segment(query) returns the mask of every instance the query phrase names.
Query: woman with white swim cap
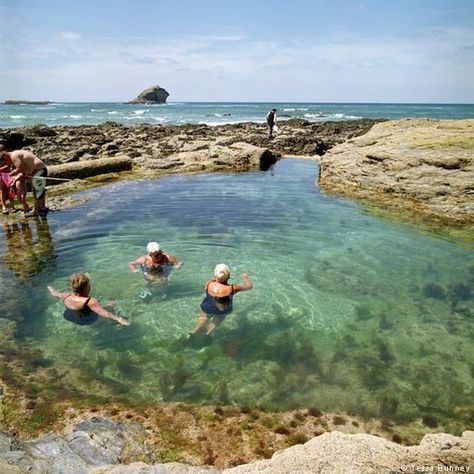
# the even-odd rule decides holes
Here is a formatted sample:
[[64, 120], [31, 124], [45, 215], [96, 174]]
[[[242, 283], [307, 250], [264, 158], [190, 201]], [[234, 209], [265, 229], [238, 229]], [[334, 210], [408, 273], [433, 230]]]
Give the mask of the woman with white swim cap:
[[191, 334], [205, 333], [207, 335], [211, 335], [216, 328], [220, 325], [227, 315], [231, 313], [233, 309], [232, 302], [233, 296], [238, 292], [252, 289], [253, 285], [249, 278], [247, 273], [243, 273], [240, 277], [243, 281], [242, 285], [228, 283], [230, 276], [230, 268], [225, 263], [217, 264], [214, 270], [214, 278], [207, 281], [205, 285], [206, 294], [200, 306], [201, 312], [196, 326], [193, 330]]

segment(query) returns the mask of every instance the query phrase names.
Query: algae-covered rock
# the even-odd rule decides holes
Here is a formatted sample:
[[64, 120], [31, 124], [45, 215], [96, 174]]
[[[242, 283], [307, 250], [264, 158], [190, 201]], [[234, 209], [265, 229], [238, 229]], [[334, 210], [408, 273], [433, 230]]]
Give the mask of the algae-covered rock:
[[329, 192], [337, 192], [352, 196], [374, 200], [394, 206], [407, 208], [445, 220], [470, 223], [474, 223], [474, 200], [472, 196], [472, 184], [474, 180], [474, 120], [405, 119], [376, 124], [367, 134], [338, 145], [325, 154], [321, 160], [320, 185]]

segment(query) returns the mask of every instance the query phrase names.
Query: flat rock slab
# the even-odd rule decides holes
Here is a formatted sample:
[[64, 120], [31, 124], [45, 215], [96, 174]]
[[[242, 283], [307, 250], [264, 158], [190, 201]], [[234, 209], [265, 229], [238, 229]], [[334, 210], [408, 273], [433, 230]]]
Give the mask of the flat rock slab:
[[[117, 157], [104, 158], [92, 160], [87, 160], [50, 166], [48, 168], [49, 176], [55, 178], [80, 179], [103, 174], [118, 172], [132, 169], [132, 160], [127, 156], [115, 156]], [[50, 180], [48, 184], [54, 184], [59, 181]]]
[[[372, 435], [362, 434], [350, 435], [335, 431], [312, 439], [303, 445], [297, 445], [274, 454], [272, 458], [224, 470], [224, 474], [252, 474], [256, 473], [279, 474], [295, 473], [302, 474], [379, 474], [383, 473], [398, 474], [405, 472], [471, 472], [474, 461], [474, 431], [465, 431], [461, 438], [442, 433], [426, 435], [418, 446], [406, 447]], [[450, 471], [438, 471], [438, 466], [451, 468]]]
[[388, 204], [392, 201], [400, 205], [399, 199], [404, 200], [401, 205], [445, 220], [466, 223], [474, 223], [474, 120], [405, 119], [396, 121], [390, 121], [377, 124], [365, 135], [352, 139], [329, 150], [321, 159], [320, 184], [326, 190], [356, 197], [367, 198]]

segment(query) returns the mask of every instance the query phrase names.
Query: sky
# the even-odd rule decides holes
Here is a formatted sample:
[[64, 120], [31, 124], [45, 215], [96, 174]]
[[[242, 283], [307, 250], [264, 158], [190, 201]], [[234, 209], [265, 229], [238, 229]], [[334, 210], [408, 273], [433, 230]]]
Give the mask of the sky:
[[330, 102], [474, 103], [474, 0], [133, 0], [0, 0], [0, 102], [8, 99], [92, 102], [121, 102], [133, 99], [145, 88], [158, 84], [170, 93], [169, 102], [193, 101]]

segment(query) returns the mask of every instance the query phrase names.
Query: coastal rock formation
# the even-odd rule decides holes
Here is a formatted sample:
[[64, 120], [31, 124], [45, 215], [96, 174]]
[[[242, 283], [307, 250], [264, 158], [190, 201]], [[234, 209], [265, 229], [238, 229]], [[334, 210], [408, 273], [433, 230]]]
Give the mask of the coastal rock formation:
[[303, 445], [297, 445], [275, 454], [270, 460], [264, 460], [226, 470], [225, 474], [246, 474], [261, 473], [284, 474], [292, 472], [315, 474], [321, 473], [342, 474], [369, 474], [415, 472], [434, 472], [438, 466], [452, 468], [446, 472], [467, 472], [474, 461], [474, 431], [465, 431], [461, 437], [443, 434], [426, 435], [418, 446], [404, 447], [376, 436], [364, 434], [349, 435], [334, 431], [312, 439]]
[[[103, 174], [123, 171], [132, 169], [132, 160], [126, 156], [117, 156], [113, 157], [105, 158], [100, 159], [68, 163], [50, 166], [48, 170], [49, 177], [53, 178], [80, 179]], [[53, 179], [48, 185], [55, 184]]]
[[19, 100], [7, 100], [3, 103], [6, 105], [46, 105], [51, 104], [54, 102], [48, 101], [37, 101]]
[[352, 139], [331, 149], [321, 160], [320, 185], [329, 192], [338, 192], [351, 196], [369, 199], [392, 206], [396, 206], [422, 212], [437, 218], [458, 222], [474, 223], [474, 120], [453, 120], [407, 119], [381, 123], [374, 126], [366, 135]]
[[418, 446], [405, 447], [376, 436], [365, 434], [346, 434], [336, 431], [318, 436], [303, 444], [299, 444], [276, 453], [270, 458], [220, 471], [210, 466], [203, 467], [177, 463], [156, 463], [155, 455], [147, 444], [147, 431], [137, 423], [119, 423], [103, 418], [95, 417], [77, 424], [71, 431], [61, 436], [51, 433], [32, 441], [23, 441], [0, 432], [0, 472], [18, 473], [29, 472], [61, 472], [113, 474], [126, 473], [201, 474], [205, 473], [250, 474], [262, 472], [286, 474], [290, 472], [307, 473], [344, 473], [359, 474], [389, 472], [416, 472], [416, 466], [432, 466], [435, 470], [438, 465], [450, 467], [452, 472], [468, 472], [466, 468], [474, 463], [474, 431], [466, 431], [459, 437], [442, 433], [426, 435]]
[[148, 104], [151, 103], [161, 104], [166, 103], [167, 98], [169, 94], [166, 90], [158, 85], [148, 88], [143, 91], [133, 100], [128, 103]]
[[[111, 122], [95, 126], [64, 126], [48, 127], [44, 125], [29, 126], [16, 129], [0, 130], [0, 142], [10, 149], [28, 148], [40, 157], [49, 165], [85, 161], [123, 155], [132, 157], [134, 168], [147, 169], [162, 169], [171, 172], [179, 170], [181, 161], [176, 155], [183, 152], [199, 152], [211, 165], [219, 156], [219, 152], [238, 143], [245, 143], [269, 152], [274, 156], [312, 156], [325, 154], [326, 150], [346, 140], [366, 133], [377, 121], [367, 119], [343, 122], [311, 123], [304, 120], [294, 119], [280, 124], [280, 134], [272, 141], [268, 140], [265, 124], [245, 123], [212, 127], [203, 124], [197, 125], [143, 125], [130, 127]], [[240, 168], [234, 168], [232, 160], [227, 160], [231, 170]]]
[[354, 121], [313, 123], [298, 118], [279, 123], [279, 132], [275, 139], [268, 141], [266, 125], [254, 123], [230, 124], [212, 127], [204, 124], [192, 125], [141, 125], [132, 127], [110, 122], [95, 126], [63, 126], [49, 127], [42, 125], [0, 130], [0, 141], [9, 149], [28, 148], [44, 160], [49, 166], [67, 163], [77, 163], [78, 168], [86, 167], [88, 161], [114, 157], [130, 157], [134, 174], [160, 175], [210, 170], [243, 171], [260, 167], [264, 168], [281, 156], [303, 156], [321, 160], [321, 188], [332, 193], [340, 193], [358, 198], [367, 198], [388, 208], [416, 211], [430, 220], [441, 220], [449, 224], [470, 224], [474, 220], [473, 187], [473, 120], [432, 120], [428, 119], [389, 121], [363, 119]]

